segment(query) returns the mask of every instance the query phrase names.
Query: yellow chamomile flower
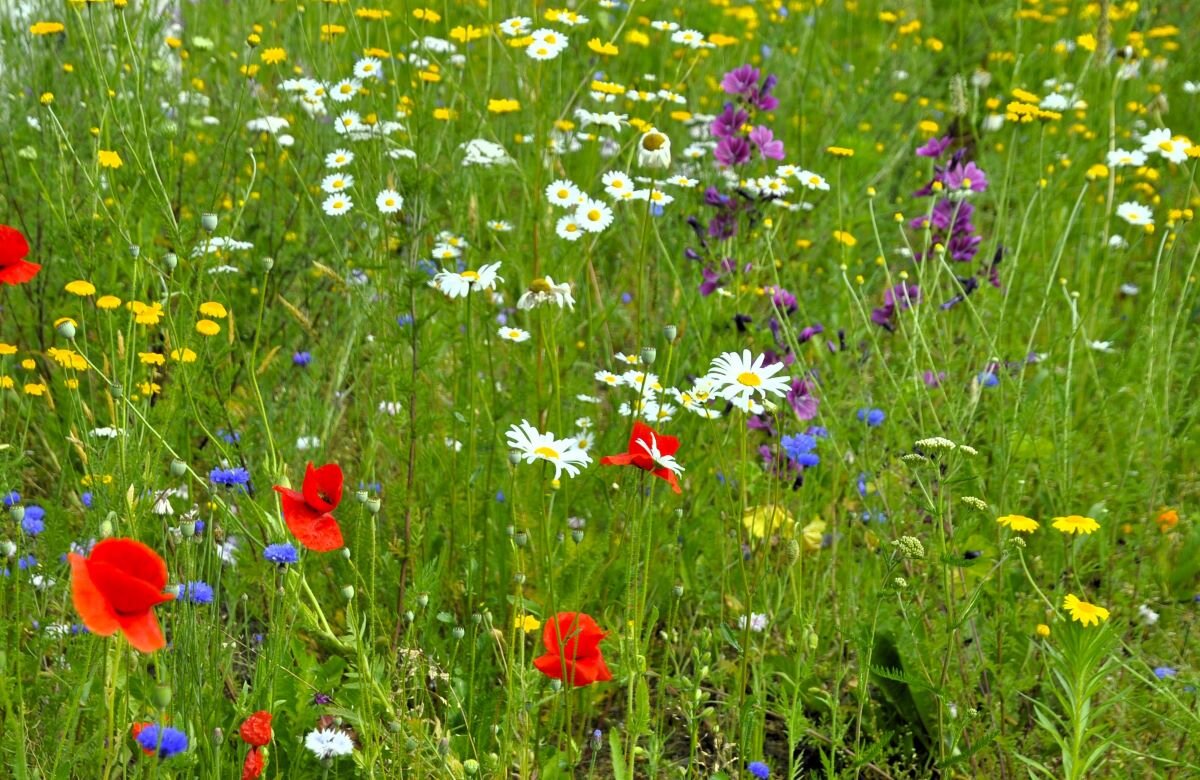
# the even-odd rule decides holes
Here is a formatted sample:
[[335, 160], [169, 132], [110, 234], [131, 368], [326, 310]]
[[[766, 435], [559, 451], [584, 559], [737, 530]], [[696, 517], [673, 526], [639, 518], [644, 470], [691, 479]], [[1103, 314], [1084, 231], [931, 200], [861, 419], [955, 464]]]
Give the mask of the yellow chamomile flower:
[[1084, 626], [1096, 625], [1107, 620], [1109, 616], [1109, 610], [1103, 607], [1079, 600], [1074, 594], [1067, 594], [1064, 599], [1063, 605], [1070, 615], [1072, 620], [1079, 622]]
[[1031, 518], [1019, 515], [1008, 515], [997, 518], [997, 523], [1014, 531], [1022, 533], [1031, 533], [1037, 530], [1040, 526], [1038, 522]]
[[85, 280], [76, 280], [67, 284], [64, 289], [67, 292], [80, 297], [87, 297], [93, 295], [96, 291], [95, 285]]
[[1100, 528], [1099, 523], [1094, 519], [1077, 515], [1062, 517], [1056, 517], [1051, 525], [1062, 533], [1081, 534], [1091, 534]]
[[195, 328], [197, 332], [205, 336], [214, 336], [220, 333], [220, 325], [215, 321], [208, 319], [201, 319], [197, 321]]
[[100, 166], [104, 168], [118, 169], [123, 166], [123, 161], [118, 152], [110, 150], [100, 150], [98, 153], [98, 161]]

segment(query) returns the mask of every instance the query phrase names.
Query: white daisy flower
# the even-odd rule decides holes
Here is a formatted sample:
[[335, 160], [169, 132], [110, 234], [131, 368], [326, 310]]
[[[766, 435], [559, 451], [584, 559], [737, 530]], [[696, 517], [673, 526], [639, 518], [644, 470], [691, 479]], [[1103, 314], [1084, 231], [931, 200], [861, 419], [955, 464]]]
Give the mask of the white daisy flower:
[[614, 218], [612, 210], [605, 204], [599, 201], [587, 199], [577, 207], [574, 217], [575, 220], [584, 231], [595, 233], [601, 232], [612, 224]]
[[557, 283], [548, 275], [543, 278], [535, 279], [531, 282], [529, 287], [517, 301], [517, 308], [524, 310], [529, 310], [540, 304], [547, 303], [556, 304], [559, 308], [566, 307], [573, 310], [575, 301], [571, 292], [571, 287], [569, 283]]
[[668, 136], [652, 126], [640, 138], [638, 144], [638, 164], [643, 167], [650, 168], [669, 168], [671, 157], [671, 142]]
[[703, 34], [695, 30], [689, 29], [684, 30], [677, 30], [671, 36], [671, 42], [681, 44], [693, 48], [701, 48], [705, 42]]
[[379, 59], [372, 57], [364, 57], [356, 62], [353, 71], [356, 78], [363, 79], [371, 78], [382, 79], [382, 63]]
[[830, 188], [826, 180], [820, 175], [810, 171], [802, 170], [796, 174], [797, 180], [808, 189], [813, 190], [828, 191]]
[[384, 189], [378, 193], [375, 203], [379, 211], [384, 214], [390, 214], [398, 212], [403, 208], [404, 200], [402, 196], [394, 190], [390, 189]]
[[553, 434], [540, 432], [525, 419], [518, 425], [512, 425], [506, 435], [509, 446], [526, 464], [531, 464], [540, 459], [550, 463], [555, 467], [555, 479], [559, 479], [564, 469], [572, 478], [580, 473], [580, 467], [591, 463], [591, 457], [572, 439], [556, 439]]
[[631, 198], [637, 200], [648, 201], [654, 205], [663, 206], [668, 205], [674, 201], [674, 197], [658, 189], [640, 189], [633, 192]]
[[488, 228], [496, 232], [511, 232], [513, 228], [512, 224], [503, 220], [491, 220], [486, 223]]
[[332, 174], [325, 177], [322, 181], [320, 186], [323, 191], [329, 194], [333, 194], [338, 193], [352, 186], [354, 182], [353, 176], [349, 174]]
[[584, 232], [583, 228], [573, 215], [561, 217], [556, 224], [556, 233], [559, 237], [572, 242], [576, 241], [581, 238]]
[[356, 96], [361, 88], [361, 82], [354, 79], [343, 79], [332, 86], [329, 93], [332, 100], [336, 102], [347, 102]]
[[1158, 128], [1147, 133], [1141, 138], [1142, 145], [1141, 150], [1148, 154], [1157, 153], [1171, 162], [1179, 164], [1183, 162], [1188, 158], [1186, 152], [1189, 145], [1185, 139], [1173, 137], [1169, 128]]
[[714, 359], [706, 377], [715, 384], [714, 392], [720, 397], [744, 406], [755, 394], [764, 399], [771, 395], [784, 396], [790, 389], [791, 376], [775, 376], [786, 367], [781, 361], [765, 366], [765, 355], [761, 354], [754, 359], [749, 349], [740, 352], [727, 352]]
[[305, 746], [317, 758], [322, 760], [349, 755], [354, 751], [353, 742], [345, 732], [337, 729], [316, 729], [306, 735]]
[[634, 190], [632, 181], [628, 175], [624, 173], [616, 171], [612, 171], [605, 173], [602, 177], [602, 183], [604, 184], [606, 193], [611, 197], [616, 198], [622, 198], [631, 194]]
[[677, 175], [667, 179], [665, 183], [685, 188], [693, 188], [698, 184], [698, 180], [682, 175]]
[[594, 373], [594, 377], [597, 381], [609, 386], [614, 387], [619, 386], [622, 382], [621, 377], [607, 370], [600, 370]]
[[334, 128], [338, 134], [349, 134], [361, 131], [363, 128], [361, 117], [356, 111], [346, 111], [339, 115], [334, 122]]
[[429, 284], [440, 290], [451, 299], [465, 297], [472, 291], [490, 290], [494, 288], [497, 282], [504, 282], [503, 278], [496, 273], [502, 263], [498, 262], [481, 266], [478, 270], [466, 270], [462, 272], [440, 271]]
[[1138, 150], [1131, 150], [1117, 149], [1107, 153], [1107, 162], [1108, 166], [1113, 168], [1124, 167], [1140, 167], [1145, 165], [1147, 157], [1145, 152]]
[[679, 25], [677, 23], [670, 21], [655, 20], [651, 22], [652, 29], [653, 28], [660, 31], [668, 31], [673, 32], [679, 29]]
[[554, 181], [546, 187], [545, 194], [549, 202], [555, 206], [573, 208], [577, 206], [583, 196], [577, 185], [568, 180], [563, 179]]
[[1116, 210], [1116, 214], [1130, 224], [1137, 226], [1153, 225], [1154, 223], [1152, 211], [1147, 207], [1141, 204], [1134, 202], [1124, 202], [1119, 205]]
[[530, 336], [530, 332], [514, 327], [501, 327], [498, 332], [499, 337], [509, 342], [520, 343], [529, 340]]
[[627, 123], [628, 115], [611, 112], [598, 113], [589, 111], [583, 108], [577, 108], [573, 113], [579, 121], [581, 129], [594, 125], [609, 127], [615, 132], [620, 132], [623, 125]]
[[353, 201], [347, 196], [339, 193], [329, 195], [321, 205], [325, 213], [330, 216], [341, 216], [353, 208]]
[[512, 37], [527, 35], [531, 29], [532, 21], [529, 17], [512, 17], [500, 23], [498, 28], [502, 34]]

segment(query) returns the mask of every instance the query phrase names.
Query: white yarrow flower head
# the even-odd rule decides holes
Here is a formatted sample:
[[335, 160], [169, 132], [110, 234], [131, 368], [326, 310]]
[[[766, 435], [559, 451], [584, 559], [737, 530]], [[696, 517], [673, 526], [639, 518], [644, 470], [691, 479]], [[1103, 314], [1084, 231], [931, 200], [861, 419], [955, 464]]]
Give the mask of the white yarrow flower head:
[[640, 166], [648, 168], [666, 168], [670, 166], [671, 158], [671, 143], [668, 136], [652, 126], [640, 137], [638, 145], [638, 162]]
[[740, 352], [727, 352], [714, 359], [706, 378], [713, 382], [715, 394], [745, 410], [754, 409], [753, 399], [756, 395], [765, 400], [772, 396], [784, 396], [790, 391], [791, 376], [775, 376], [786, 367], [781, 361], [765, 366], [765, 355], [761, 354], [754, 359], [749, 349]]
[[353, 752], [354, 747], [353, 742], [345, 732], [335, 729], [315, 729], [305, 737], [305, 746], [317, 758], [323, 760], [349, 755]]
[[430, 285], [441, 291], [452, 299], [466, 297], [471, 291], [492, 290], [498, 282], [504, 282], [503, 278], [498, 276], [497, 270], [502, 263], [498, 262], [491, 264], [485, 264], [477, 270], [466, 270], [461, 272], [443, 271], [436, 274]]
[[513, 452], [528, 465], [542, 459], [555, 467], [554, 479], [559, 479], [564, 469], [572, 478], [580, 473], [580, 467], [591, 463], [591, 458], [578, 444], [574, 438], [558, 439], [551, 433], [541, 433], [525, 419], [518, 425], [512, 425], [506, 434], [507, 441]]

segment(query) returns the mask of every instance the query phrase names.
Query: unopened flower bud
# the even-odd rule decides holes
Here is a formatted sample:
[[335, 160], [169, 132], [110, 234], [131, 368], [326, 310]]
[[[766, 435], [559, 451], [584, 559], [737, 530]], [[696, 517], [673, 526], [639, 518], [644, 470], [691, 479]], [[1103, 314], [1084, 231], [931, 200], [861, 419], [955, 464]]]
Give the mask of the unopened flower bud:
[[478, 625], [482, 622], [483, 615], [475, 611], [470, 617], [473, 624]]
[[480, 765], [478, 761], [474, 759], [468, 758], [463, 763], [463, 767], [464, 773], [468, 776], [473, 776], [477, 774], [480, 768]]
[[509, 462], [514, 466], [519, 464], [521, 460], [521, 456], [516, 452], [510, 452], [508, 456]]
[[358, 490], [355, 494], [356, 500], [361, 503], [365, 503], [369, 499], [370, 495], [367, 490]]
[[272, 271], [274, 264], [274, 260], [272, 257], [268, 256], [262, 258], [261, 262], [262, 268], [265, 273], [269, 273]]
[[655, 347], [643, 347], [640, 356], [642, 363], [649, 365], [653, 364], [656, 358], [657, 353]]
[[573, 530], [571, 533], [572, 540], [577, 544], [581, 543], [584, 538], [584, 530]]
[[178, 258], [175, 252], [167, 252], [163, 258], [163, 264], [168, 272], [173, 272], [176, 268], [178, 264]]
[[218, 727], [213, 729], [212, 736], [212, 741], [215, 746], [220, 746], [224, 740], [224, 730]]
[[528, 534], [523, 530], [515, 533], [513, 537], [514, 542], [517, 546], [522, 548], [526, 546], [528, 542]]
[[155, 687], [152, 693], [152, 701], [157, 708], [161, 709], [166, 709], [170, 704], [172, 697], [172, 691], [170, 687], [161, 685]]
[[59, 323], [57, 327], [57, 331], [63, 338], [70, 339], [74, 339], [77, 331], [75, 323], [68, 319]]
[[678, 583], [673, 586], [673, 592], [676, 598], [681, 598], [683, 595], [685, 590], [683, 584]]
[[345, 560], [349, 560], [351, 557], [351, 553], [349, 547], [343, 547], [341, 550], [341, 555]]
[[9, 512], [10, 517], [14, 522], [19, 523], [24, 519], [25, 514], [25, 510], [24, 506], [18, 504], [10, 507]]
[[918, 538], [910, 536], [903, 536], [892, 543], [906, 559], [915, 560], [923, 559], [925, 556], [925, 551], [922, 543]]
[[342, 596], [348, 601], [353, 600], [355, 593], [355, 588], [351, 585], [344, 585], [341, 590]]
[[123, 396], [123, 387], [118, 383], [114, 382], [109, 385], [109, 393], [113, 399], [121, 399]]
[[452, 630], [452, 637], [456, 640], [461, 640], [465, 635], [465, 629], [460, 626], [455, 626]]
[[183, 536], [187, 538], [191, 538], [195, 536], [196, 532], [196, 521], [186, 521], [181, 524], [180, 529]]
[[365, 507], [368, 512], [373, 515], [377, 514], [380, 510], [381, 506], [381, 502], [379, 498], [370, 498], [365, 503]]
[[417, 594], [416, 601], [419, 607], [424, 608], [428, 606], [429, 601], [429, 597], [428, 593], [422, 593]]
[[794, 566], [799, 559], [801, 552], [801, 548], [800, 543], [795, 537], [787, 540], [784, 550], [784, 559], [788, 566]]
[[110, 538], [113, 534], [113, 523], [107, 519], [102, 521], [99, 528], [98, 533], [101, 539], [105, 539]]
[[404, 615], [405, 619], [408, 623], [412, 623], [415, 619], [415, 615], [413, 611], [407, 610]]
[[210, 233], [216, 229], [218, 221], [218, 216], [214, 213], [204, 213], [201, 217], [201, 227], [206, 231]]
[[668, 344], [673, 343], [677, 337], [677, 327], [671, 323], [663, 327], [663, 335]]
[[129, 251], [132, 258], [137, 259], [140, 255], [140, 245], [134, 244], [129, 246]]
[[187, 465], [181, 460], [175, 457], [170, 464], [170, 472], [174, 477], [181, 478], [187, 473]]

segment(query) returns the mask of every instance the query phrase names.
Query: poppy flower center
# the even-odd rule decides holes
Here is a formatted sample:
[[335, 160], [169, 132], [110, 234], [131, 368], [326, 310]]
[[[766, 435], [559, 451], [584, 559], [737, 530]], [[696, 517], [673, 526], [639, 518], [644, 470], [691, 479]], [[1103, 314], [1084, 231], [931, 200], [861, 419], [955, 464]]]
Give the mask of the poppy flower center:
[[744, 386], [751, 387], [759, 387], [762, 383], [761, 378], [753, 372], [742, 372], [737, 377], [738, 383]]
[[552, 460], [557, 460], [560, 456], [557, 451], [547, 446], [542, 446], [534, 449], [534, 454]]

